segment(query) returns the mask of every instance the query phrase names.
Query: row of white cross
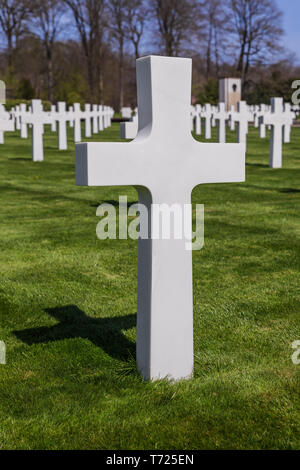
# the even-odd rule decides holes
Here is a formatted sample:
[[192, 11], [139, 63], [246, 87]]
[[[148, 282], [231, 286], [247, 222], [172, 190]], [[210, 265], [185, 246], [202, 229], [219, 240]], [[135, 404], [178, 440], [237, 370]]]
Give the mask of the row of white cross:
[[[253, 123], [254, 127], [259, 129], [259, 134], [261, 138], [266, 138], [266, 125], [270, 128], [271, 132], [270, 141], [270, 156], [269, 161], [272, 168], [282, 168], [282, 143], [290, 143], [291, 137], [291, 128], [300, 111], [299, 106], [293, 106], [289, 103], [284, 103], [282, 98], [272, 98], [270, 107], [263, 104], [256, 106], [248, 106], [245, 101], [239, 102], [237, 112], [233, 106], [230, 111], [226, 111], [225, 104], [221, 103], [217, 106], [213, 106], [207, 103], [205, 106], [197, 105], [191, 107], [191, 129], [197, 135], [201, 135], [203, 122], [204, 120], [204, 137], [209, 140], [212, 136], [212, 127], [218, 126], [218, 143], [226, 143], [226, 123], [233, 132], [237, 127], [237, 142], [246, 144], [249, 127], [249, 123]], [[138, 131], [138, 115], [136, 110], [134, 115], [129, 122], [121, 123], [120, 134], [121, 138], [126, 139], [134, 139]], [[130, 108], [123, 108], [122, 113], [126, 118], [130, 118], [132, 113]]]
[[270, 142], [270, 154], [269, 163], [272, 168], [282, 168], [282, 143], [290, 143], [291, 133], [291, 128], [295, 119], [299, 113], [299, 106], [293, 106], [289, 103], [284, 103], [283, 98], [272, 98], [270, 107], [263, 104], [256, 106], [250, 106], [244, 101], [239, 102], [237, 111], [232, 107], [230, 111], [226, 111], [225, 104], [221, 103], [216, 107], [209, 104], [203, 106], [197, 105], [191, 109], [191, 129], [197, 135], [201, 135], [202, 131], [202, 119], [204, 119], [205, 125], [204, 135], [205, 139], [211, 139], [211, 127], [218, 125], [218, 143], [226, 143], [226, 123], [228, 123], [230, 130], [234, 131], [237, 124], [237, 143], [247, 143], [247, 136], [249, 127], [249, 123], [253, 123], [255, 128], [259, 128], [259, 133], [261, 138], [266, 138], [266, 126], [269, 126], [271, 131]]
[[28, 110], [26, 104], [21, 104], [12, 109], [10, 113], [6, 112], [3, 105], [0, 106], [0, 143], [4, 143], [4, 132], [19, 130], [21, 138], [28, 139], [28, 125], [32, 127], [32, 155], [33, 161], [44, 161], [44, 156], [43, 141], [44, 125], [49, 124], [53, 132], [56, 132], [58, 127], [58, 150], [67, 150], [67, 122], [74, 130], [74, 142], [78, 143], [82, 141], [81, 128], [81, 121], [85, 122], [85, 137], [89, 138], [101, 131], [111, 126], [111, 122], [114, 112], [112, 108], [107, 106], [85, 104], [83, 111], [80, 104], [76, 103], [68, 109], [65, 102], [58, 102], [57, 106], [52, 105], [50, 112], [44, 111], [41, 100], [32, 100], [31, 105]]

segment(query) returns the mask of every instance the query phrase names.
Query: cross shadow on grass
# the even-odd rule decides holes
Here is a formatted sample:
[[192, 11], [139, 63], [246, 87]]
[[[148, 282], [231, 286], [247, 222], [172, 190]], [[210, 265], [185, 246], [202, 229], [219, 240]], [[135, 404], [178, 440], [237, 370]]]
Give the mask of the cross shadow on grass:
[[260, 167], [269, 168], [269, 165], [268, 164], [258, 163], [251, 163], [247, 162], [246, 165], [246, 166], [253, 167]]
[[59, 323], [50, 327], [42, 327], [16, 331], [13, 332], [19, 340], [29, 345], [53, 342], [66, 339], [84, 338], [89, 340], [98, 347], [102, 349], [112, 357], [126, 362], [135, 355], [135, 344], [124, 336], [122, 331], [133, 328], [136, 324], [136, 314], [132, 314], [124, 316], [100, 318], [93, 318], [88, 316], [76, 306], [70, 305], [63, 307], [50, 308], [45, 310], [48, 314], [57, 319]]
[[[100, 205], [105, 204], [109, 204], [115, 207], [119, 207], [119, 201], [113, 200], [104, 200], [98, 203], [94, 203], [89, 206], [92, 207], [98, 208]], [[133, 201], [135, 202], [128, 202], [128, 206], [130, 206], [134, 204], [138, 204], [138, 201]]]
[[300, 190], [299, 189], [291, 188], [285, 188], [277, 190], [282, 193], [300, 193]]
[[24, 161], [29, 162], [27, 161], [32, 161], [32, 157], [30, 156], [26, 157], [14, 157], [8, 158], [8, 160], [15, 161]]

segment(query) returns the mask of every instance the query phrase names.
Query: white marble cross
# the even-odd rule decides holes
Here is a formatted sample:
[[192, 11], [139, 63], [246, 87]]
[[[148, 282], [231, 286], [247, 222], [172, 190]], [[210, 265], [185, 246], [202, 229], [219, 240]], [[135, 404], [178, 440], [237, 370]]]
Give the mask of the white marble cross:
[[85, 121], [85, 136], [86, 138], [90, 138], [92, 136], [91, 125], [91, 119], [92, 115], [91, 106], [90, 104], [85, 104], [85, 108], [83, 114], [82, 114]]
[[28, 127], [26, 123], [23, 119], [22, 121], [22, 116], [26, 115], [27, 113], [27, 107], [25, 103], [21, 103], [20, 105], [20, 109], [21, 117], [20, 115], [21, 125], [21, 135], [20, 133], [21, 138], [26, 139], [28, 138]]
[[282, 168], [282, 152], [283, 130], [284, 125], [292, 125], [293, 121], [293, 118], [290, 113], [284, 113], [283, 102], [283, 98], [271, 98], [271, 112], [261, 117], [262, 124], [271, 125], [270, 149], [270, 153], [269, 164], [271, 168]]
[[92, 114], [93, 130], [93, 134], [97, 134], [99, 131], [99, 121], [98, 117], [99, 113], [98, 109], [98, 105], [93, 105], [92, 108]]
[[212, 113], [212, 109], [210, 104], [205, 104], [204, 109], [202, 109], [201, 113], [201, 117], [204, 118], [205, 122], [205, 139], [209, 140], [210, 138], [211, 140], [211, 129]]
[[99, 105], [98, 110], [98, 127], [100, 132], [104, 130], [105, 126], [104, 106], [103, 105]]
[[[283, 142], [286, 143], [290, 143], [291, 141], [291, 130], [293, 122], [295, 118], [295, 113], [292, 111], [291, 104], [287, 102], [285, 103], [284, 104], [284, 114], [287, 118], [287, 122], [283, 127]], [[290, 118], [289, 122], [288, 123], [288, 118]]]
[[21, 128], [21, 114], [20, 105], [16, 105], [15, 107], [15, 111], [14, 113], [16, 122], [15, 123], [16, 130], [20, 130]]
[[14, 119], [10, 119], [10, 113], [6, 112], [5, 108], [3, 104], [0, 104], [0, 144], [4, 144], [4, 132], [9, 131], [14, 131], [15, 129], [15, 121]]
[[52, 124], [53, 116], [49, 113], [44, 112], [41, 100], [31, 100], [31, 112], [26, 114], [21, 117], [22, 122], [32, 125], [32, 157], [34, 162], [40, 161], [44, 161], [43, 136], [44, 128], [44, 124]]
[[69, 106], [68, 111], [70, 118], [69, 124], [70, 128], [73, 128], [74, 126], [73, 114], [74, 110], [73, 106]]
[[[157, 227], [151, 214], [154, 204], [167, 204], [169, 208], [176, 204], [183, 210], [184, 206], [190, 208], [191, 194], [194, 187], [202, 183], [240, 182], [245, 180], [245, 146], [237, 144], [217, 144], [199, 143], [192, 136], [190, 129], [190, 110], [192, 67], [191, 59], [151, 56], [137, 60], [137, 78], [139, 121], [138, 136], [130, 143], [84, 143], [76, 146], [76, 181], [78, 185], [95, 186], [115, 186], [134, 185], [138, 191], [139, 201], [148, 208], [148, 239], [140, 238], [138, 252], [137, 364], [140, 372], [146, 379], [168, 378], [176, 380], [190, 378], [193, 373], [193, 303], [192, 280], [192, 252], [186, 250], [186, 239], [163, 239], [153, 236]], [[191, 209], [190, 214], [190, 235], [191, 231]]]
[[[195, 120], [195, 134], [197, 135], [201, 135], [202, 131], [201, 112], [202, 108], [201, 105], [197, 104], [192, 110], [192, 116], [193, 122], [192, 120], [193, 124]], [[192, 130], [194, 130], [194, 126], [193, 125]]]
[[217, 106], [211, 106], [212, 111], [211, 124], [212, 127], [216, 127], [216, 120], [215, 116], [217, 112]]
[[230, 114], [230, 119], [237, 123], [238, 124], [237, 133], [237, 142], [240, 143], [246, 143], [247, 139], [248, 129], [248, 123], [253, 120], [253, 115], [252, 113], [248, 111], [247, 104], [245, 101], [240, 101], [238, 104], [238, 112], [234, 112]]
[[[57, 123], [55, 119], [53, 119], [51, 126], [51, 130], [52, 132], [56, 132], [57, 130]], [[51, 105], [51, 114], [54, 116], [56, 112], [56, 107], [55, 105]]]
[[266, 105], [265, 104], [261, 104], [257, 113], [257, 116], [259, 124], [259, 134], [260, 138], [266, 138], [266, 126], [261, 118], [267, 114], [269, 112]]
[[77, 143], [81, 142], [81, 122], [82, 114], [81, 107], [79, 103], [74, 103], [73, 106], [73, 110], [74, 130], [74, 142]]
[[57, 111], [55, 115], [56, 122], [57, 120], [58, 122], [58, 146], [59, 150], [67, 150], [67, 123], [72, 117], [72, 113], [67, 112], [66, 109], [66, 103], [64, 102], [58, 102], [57, 105]]
[[228, 114], [229, 114], [229, 119], [228, 121], [230, 130], [233, 131], [235, 131], [235, 122], [233, 118], [232, 120], [232, 116], [235, 111], [235, 106], [232, 105]]
[[228, 113], [225, 108], [225, 103], [219, 103], [217, 113], [215, 114], [215, 118], [218, 122], [218, 142], [221, 143], [225, 143], [226, 141], [226, 120], [227, 122], [229, 116]]

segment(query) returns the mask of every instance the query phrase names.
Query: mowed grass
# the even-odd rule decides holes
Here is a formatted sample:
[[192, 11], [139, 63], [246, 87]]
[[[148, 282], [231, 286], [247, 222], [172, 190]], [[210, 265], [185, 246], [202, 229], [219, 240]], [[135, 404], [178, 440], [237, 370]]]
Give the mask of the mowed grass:
[[[7, 365], [0, 365], [0, 449], [300, 449], [300, 367], [292, 363], [292, 342], [300, 339], [300, 259], [300, 128], [293, 129], [291, 144], [285, 145], [283, 170], [268, 169], [268, 140], [260, 140], [256, 129], [251, 128], [248, 140], [246, 184], [199, 185], [192, 193], [193, 203], [205, 203], [205, 248], [193, 254], [194, 290], [195, 374], [191, 381], [171, 384], [164, 381], [152, 383], [142, 381], [135, 369], [137, 265], [137, 241], [101, 241], [96, 238], [96, 207], [104, 201], [118, 201], [119, 194], [128, 196], [129, 203], [137, 201], [137, 193], [132, 187], [84, 188], [75, 186], [74, 146], [69, 132], [69, 151], [57, 151], [57, 137], [47, 128], [45, 135], [45, 162], [32, 163], [30, 141], [21, 140], [17, 133], [5, 135], [5, 144], [0, 149], [0, 212], [1, 216], [0, 289], [0, 337], [7, 345]], [[94, 137], [95, 141], [119, 141], [119, 124]], [[236, 136], [228, 131], [228, 141], [234, 141]]]

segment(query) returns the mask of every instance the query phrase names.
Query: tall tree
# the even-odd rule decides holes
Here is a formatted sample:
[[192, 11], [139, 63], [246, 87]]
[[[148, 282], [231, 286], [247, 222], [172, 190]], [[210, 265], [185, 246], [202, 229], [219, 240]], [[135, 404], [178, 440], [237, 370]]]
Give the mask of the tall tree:
[[164, 53], [169, 56], [176, 56], [181, 53], [183, 46], [186, 41], [191, 43], [195, 32], [195, 28], [197, 24], [199, 9], [198, 1], [193, 0], [154, 0], [151, 2], [152, 6], [152, 10], [156, 18], [161, 45]]
[[124, 102], [124, 53], [125, 43], [127, 38], [126, 31], [126, 9], [128, 0], [109, 0], [109, 12], [111, 20], [110, 27], [112, 37], [117, 45], [118, 49], [118, 73], [119, 95], [119, 109], [123, 108]]
[[26, 22], [28, 18], [30, 10], [30, 0], [0, 0], [0, 25], [1, 29], [5, 36], [7, 42], [8, 64], [9, 71], [11, 74], [13, 67], [13, 57], [14, 49], [25, 30]]
[[53, 66], [53, 56], [55, 44], [61, 22], [62, 16], [65, 10], [65, 5], [59, 0], [32, 0], [32, 6], [31, 13], [34, 30], [40, 38], [45, 52], [47, 75], [48, 98], [52, 103], [54, 100], [54, 89]]
[[99, 96], [101, 91], [101, 74], [100, 57], [105, 19], [105, 12], [106, 0], [64, 0], [71, 10], [74, 18], [76, 27], [80, 38], [83, 51], [86, 59], [88, 76], [90, 103], [94, 102], [96, 96], [101, 102], [101, 96]]
[[273, 0], [231, 0], [232, 18], [232, 25], [233, 31], [238, 41], [238, 45], [239, 51], [237, 63], [237, 70], [241, 75], [245, 83], [251, 64], [256, 61], [261, 60], [266, 62], [270, 56], [279, 50], [279, 42], [283, 33], [281, 25], [281, 20], [282, 14]]
[[141, 41], [144, 31], [149, 11], [147, 6], [145, 0], [127, 0], [125, 7], [125, 11], [126, 19], [125, 17], [126, 29], [126, 33], [129, 40], [132, 44], [134, 49], [135, 58], [138, 59], [140, 56], [140, 45]]
[[220, 58], [225, 48], [224, 47], [227, 41], [229, 16], [228, 9], [228, 2], [221, 0], [211, 0], [203, 3], [202, 6], [202, 10], [204, 22], [204, 36], [206, 63], [206, 74], [207, 78], [213, 76], [215, 70], [217, 77], [219, 73], [220, 63]]

